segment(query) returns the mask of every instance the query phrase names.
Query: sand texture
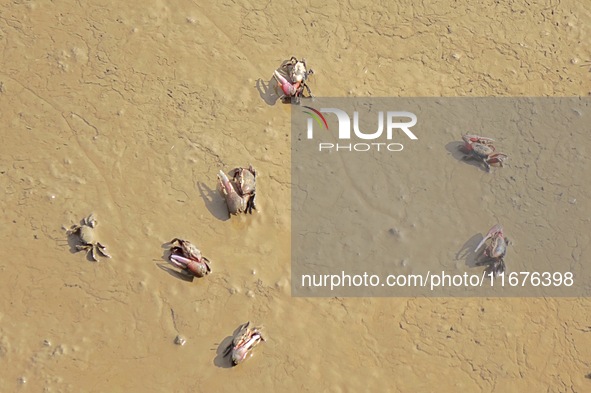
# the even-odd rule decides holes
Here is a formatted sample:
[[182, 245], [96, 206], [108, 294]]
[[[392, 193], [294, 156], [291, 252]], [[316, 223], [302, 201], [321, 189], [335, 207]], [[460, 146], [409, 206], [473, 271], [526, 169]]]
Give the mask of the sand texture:
[[[290, 290], [291, 107], [275, 101], [272, 71], [292, 55], [306, 58], [315, 72], [309, 83], [315, 94], [324, 97], [375, 96], [588, 96], [591, 91], [591, 2], [578, 0], [525, 2], [385, 1], [316, 2], [70, 1], [2, 1], [0, 5], [0, 212], [0, 391], [5, 392], [430, 392], [591, 392], [591, 301], [581, 298], [294, 298]], [[580, 263], [591, 255], [589, 161], [591, 137], [579, 130], [530, 136], [524, 144], [517, 136], [500, 132], [513, 164], [490, 175], [456, 159], [444, 147], [463, 131], [452, 129], [428, 143], [440, 156], [441, 171], [421, 171], [421, 182], [441, 182], [436, 173], [465, 173], [465, 185], [482, 197], [467, 200], [468, 206], [446, 212], [446, 239], [407, 236], [405, 246], [419, 257], [426, 244], [443, 255], [453, 254], [477, 231], [484, 232], [498, 219], [511, 222], [515, 203], [545, 213], [510, 226], [515, 245], [509, 252], [521, 264], [526, 256], [568, 255]], [[251, 163], [258, 169], [258, 213], [230, 219], [217, 189], [216, 172]], [[195, 242], [212, 262], [212, 275], [192, 282], [179, 279], [166, 261], [164, 244], [176, 236]], [[231, 369], [221, 355], [234, 329], [247, 320], [264, 325], [269, 338], [246, 363]], [[93, 211], [98, 219], [96, 234], [114, 258], [92, 262], [70, 242], [64, 231]], [[575, 235], [548, 238], [544, 227]], [[441, 194], [418, 194], [436, 207]], [[400, 211], [413, 208], [396, 195]], [[174, 345], [178, 333], [188, 340], [185, 346]], [[515, 182], [497, 181], [515, 171]], [[452, 232], [458, 233], [452, 250], [447, 249]], [[553, 176], [552, 167], [573, 176]], [[418, 223], [429, 218], [416, 211]]]

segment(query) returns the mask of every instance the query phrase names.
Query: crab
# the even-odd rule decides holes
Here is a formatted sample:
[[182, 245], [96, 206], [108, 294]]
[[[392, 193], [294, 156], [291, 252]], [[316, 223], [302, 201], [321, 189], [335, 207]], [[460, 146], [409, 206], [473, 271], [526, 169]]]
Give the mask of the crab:
[[228, 212], [232, 215], [236, 215], [240, 213], [252, 213], [252, 209], [256, 209], [255, 202], [255, 197], [254, 190], [256, 173], [251, 165], [249, 168], [237, 168], [232, 171], [233, 181], [231, 181], [221, 169], [218, 173], [218, 179], [221, 191], [226, 201]]
[[504, 273], [506, 268], [505, 266], [504, 259], [507, 250], [507, 246], [510, 242], [509, 239], [504, 236], [503, 228], [500, 224], [496, 224], [489, 230], [487, 234], [475, 248], [474, 252], [477, 252], [489, 239], [491, 240], [487, 247], [484, 250], [485, 259], [480, 264], [490, 264], [489, 268], [495, 277]]
[[175, 238], [170, 241], [172, 246], [170, 250], [171, 254], [168, 260], [175, 266], [182, 269], [183, 274], [189, 276], [202, 277], [209, 274], [211, 270], [208, 259], [202, 255], [201, 251], [196, 246], [190, 242], [179, 238]]
[[465, 144], [460, 148], [469, 155], [464, 157], [465, 160], [470, 159], [477, 159], [484, 163], [487, 171], [490, 171], [490, 164], [498, 164], [502, 167], [504, 161], [508, 159], [507, 155], [503, 153], [497, 152], [493, 144], [494, 140], [495, 139], [468, 134], [461, 136]]
[[256, 171], [251, 164], [248, 168], [244, 168], [240, 167], [233, 170], [231, 172], [237, 191], [242, 198], [246, 200], [246, 212], [251, 213], [253, 209], [256, 210], [256, 205], [255, 201], [256, 193], [255, 195], [256, 187]]
[[251, 322], [247, 322], [240, 326], [237, 333], [234, 336], [231, 342], [224, 352], [224, 356], [230, 355], [232, 363], [235, 366], [245, 361], [253, 349], [261, 342], [266, 340], [263, 335], [261, 327], [249, 327]]
[[315, 74], [312, 69], [307, 70], [306, 59], [299, 60], [293, 55], [290, 60], [286, 62], [282, 66], [290, 80], [290, 82], [276, 70], [274, 75], [282, 89], [284, 94], [281, 98], [284, 100], [290, 99], [290, 101], [298, 105], [302, 96], [303, 98], [304, 88], [306, 88], [309, 98], [314, 98], [309, 87], [306, 82], [310, 75]]
[[83, 250], [90, 254], [93, 261], [98, 261], [97, 255], [100, 254], [107, 258], [111, 258], [111, 255], [106, 251], [106, 247], [96, 240], [94, 227], [95, 228], [98, 223], [94, 214], [90, 214], [89, 216], [83, 219], [81, 225], [74, 225], [66, 231], [67, 235], [77, 235], [81, 243], [76, 245], [76, 249], [79, 251]]

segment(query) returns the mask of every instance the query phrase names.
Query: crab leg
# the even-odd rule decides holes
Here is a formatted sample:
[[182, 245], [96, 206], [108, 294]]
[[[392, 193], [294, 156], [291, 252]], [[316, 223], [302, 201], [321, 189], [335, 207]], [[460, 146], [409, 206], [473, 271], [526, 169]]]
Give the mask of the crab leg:
[[489, 162], [488, 163], [487, 159], [483, 158], [481, 160], [484, 164], [486, 168], [487, 172], [490, 172], [491, 168]]
[[296, 64], [298, 60], [297, 59], [295, 56], [292, 56], [291, 59], [284, 64], [283, 63], [282, 68], [286, 68], [290, 66], [292, 66]]
[[306, 88], [310, 98], [314, 98], [313, 94], [312, 94], [311, 90], [307, 84], [305, 83], [304, 82], [304, 87]]
[[99, 242], [97, 242], [97, 247], [99, 252], [104, 256], [108, 258], [112, 258], [110, 254], [107, 251], [105, 246]]
[[252, 195], [248, 200], [247, 202], [246, 211], [247, 212], [250, 214], [252, 214], [252, 209], [257, 210], [256, 205], [255, 198], [256, 200], [256, 195]]
[[500, 153], [495, 153], [490, 156], [489, 155], [488, 162], [491, 164], [499, 163], [502, 168], [503, 164], [503, 163], [508, 157], [506, 154], [502, 153], [498, 152]]
[[477, 246], [473, 252], [477, 252], [486, 241], [491, 238], [498, 233], [502, 233], [502, 227], [500, 224], [496, 224], [491, 228], [487, 234], [481, 241]]
[[494, 277], [504, 274], [505, 270], [506, 270], [506, 266], [503, 259], [502, 258], [495, 261], [494, 261], [491, 267], [491, 271], [493, 272]]
[[96, 251], [98, 247], [93, 245], [91, 245], [90, 248], [91, 252], [91, 256], [94, 261], [98, 261], [98, 260], [97, 256]]

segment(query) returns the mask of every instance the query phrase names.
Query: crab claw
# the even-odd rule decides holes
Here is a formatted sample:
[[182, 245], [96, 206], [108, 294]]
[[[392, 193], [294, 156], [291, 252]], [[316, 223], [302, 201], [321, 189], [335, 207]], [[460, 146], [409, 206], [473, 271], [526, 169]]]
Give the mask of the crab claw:
[[276, 70], [274, 72], [274, 76], [278, 82], [281, 87], [283, 92], [286, 96], [290, 97], [295, 95], [299, 87], [300, 81], [295, 84], [291, 83]]
[[503, 162], [507, 160], [509, 156], [503, 153], [494, 153], [489, 156], [488, 160], [487, 160], [489, 164], [494, 164], [498, 163], [501, 167], [503, 166]]
[[186, 274], [191, 275], [198, 277], [203, 277], [211, 272], [211, 269], [208, 264], [209, 260], [204, 257], [199, 260], [190, 259], [176, 254], [172, 254], [168, 260], [175, 266], [182, 269]]
[[503, 231], [502, 233], [503, 228], [500, 224], [496, 224], [491, 228], [487, 234], [481, 241], [477, 246], [473, 252], [477, 252], [487, 240], [497, 235], [498, 234], [502, 235]]
[[494, 139], [486, 137], [482, 137], [477, 135], [471, 134], [467, 134], [462, 136], [462, 139], [467, 143], [475, 143], [490, 144], [495, 141]]
[[221, 170], [219, 170], [218, 177], [219, 180], [226, 194], [231, 194], [235, 191], [232, 185], [231, 184], [229, 179], [225, 173]]
[[221, 169], [218, 174], [218, 178], [223, 192], [223, 195], [226, 201], [228, 211], [231, 215], [235, 215], [239, 213], [244, 212], [247, 208], [247, 200], [241, 197], [232, 184], [225, 173]]
[[260, 342], [265, 340], [261, 335], [257, 333], [252, 336], [245, 342], [239, 347], [234, 349], [231, 354], [231, 357], [233, 365], [237, 365], [243, 362], [247, 357], [248, 353]]
[[179, 268], [184, 269], [191, 263], [193, 262], [192, 260], [179, 255], [173, 254], [172, 254], [169, 259], [170, 262], [175, 266]]

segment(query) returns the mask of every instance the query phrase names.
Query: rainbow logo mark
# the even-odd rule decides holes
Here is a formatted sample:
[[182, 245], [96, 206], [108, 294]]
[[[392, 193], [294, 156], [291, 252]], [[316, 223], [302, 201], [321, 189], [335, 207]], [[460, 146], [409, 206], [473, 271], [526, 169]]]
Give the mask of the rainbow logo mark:
[[311, 110], [313, 113], [307, 111], [303, 111], [303, 113], [305, 113], [309, 115], [318, 123], [321, 128], [324, 124], [324, 129], [328, 130], [328, 126], [327, 122], [325, 118], [320, 111], [308, 106], [304, 106], [302, 107]]

